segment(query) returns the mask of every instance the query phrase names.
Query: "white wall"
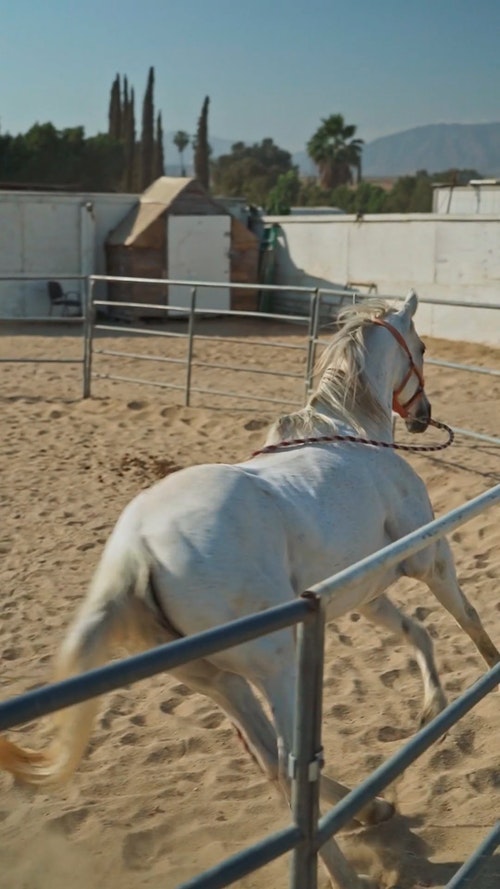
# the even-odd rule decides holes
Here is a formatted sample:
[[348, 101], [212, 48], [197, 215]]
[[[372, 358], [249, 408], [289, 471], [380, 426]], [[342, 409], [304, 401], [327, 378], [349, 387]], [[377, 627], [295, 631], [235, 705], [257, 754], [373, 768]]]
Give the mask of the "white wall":
[[433, 213], [468, 215], [476, 214], [487, 215], [500, 215], [500, 182], [496, 183], [479, 183], [453, 187], [445, 186], [435, 187], [433, 191]]
[[[59, 279], [65, 290], [82, 290], [82, 283], [65, 279], [65, 275], [105, 273], [105, 241], [108, 234], [139, 199], [133, 195], [95, 194], [69, 194], [5, 191], [0, 193], [0, 275], [45, 275]], [[41, 278], [33, 281], [0, 281], [0, 318], [38, 318], [46, 316], [49, 310], [46, 280]]]
[[[278, 222], [281, 229], [277, 251], [277, 284], [319, 287], [344, 285], [349, 282], [375, 282], [380, 295], [402, 296], [413, 286], [421, 297], [500, 304], [500, 217], [479, 217], [439, 216], [432, 214], [369, 215], [358, 221], [353, 216], [309, 217], [267, 217], [265, 222]], [[424, 334], [458, 340], [467, 340], [500, 346], [500, 310], [451, 308], [422, 305], [419, 311], [419, 330]]]

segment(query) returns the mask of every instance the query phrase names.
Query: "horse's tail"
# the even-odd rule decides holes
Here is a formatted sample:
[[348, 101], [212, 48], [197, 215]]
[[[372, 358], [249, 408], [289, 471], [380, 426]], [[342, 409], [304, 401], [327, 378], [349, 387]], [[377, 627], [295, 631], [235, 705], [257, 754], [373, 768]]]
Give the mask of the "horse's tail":
[[[148, 594], [150, 586], [150, 561], [146, 550], [117, 552], [111, 538], [96, 573], [88, 595], [76, 617], [59, 654], [54, 679], [59, 681], [99, 666], [106, 660], [114, 643], [131, 643], [135, 650], [148, 647], [158, 641], [165, 641], [158, 632], [161, 628]], [[21, 783], [42, 787], [61, 784], [69, 778], [76, 768], [85, 751], [98, 705], [98, 699], [94, 698], [57, 712], [53, 719], [54, 739], [47, 749], [42, 751], [24, 749], [0, 737], [0, 767], [12, 773]]]

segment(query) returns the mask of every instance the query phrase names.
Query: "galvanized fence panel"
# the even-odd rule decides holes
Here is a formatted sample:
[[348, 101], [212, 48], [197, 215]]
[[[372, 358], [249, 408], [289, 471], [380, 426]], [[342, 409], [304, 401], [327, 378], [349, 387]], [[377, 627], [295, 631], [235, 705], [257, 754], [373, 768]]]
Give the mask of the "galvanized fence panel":
[[[85, 318], [88, 313], [86, 295], [88, 291], [88, 279], [85, 275], [63, 274], [34, 274], [12, 275], [0, 274], [0, 281], [44, 281], [55, 280], [74, 281], [83, 282], [83, 294], [82, 303], [84, 315], [63, 317], [45, 316], [25, 318], [1, 319], [3, 323], [12, 324], [19, 324], [57, 321], [61, 325], [85, 323]], [[84, 339], [82, 354], [80, 358], [58, 358], [51, 355], [32, 357], [25, 357], [17, 355], [5, 356], [0, 357], [0, 363], [7, 364], [14, 364], [81, 365], [83, 378], [85, 377], [85, 341]]]
[[[306, 351], [306, 366], [304, 375], [288, 373], [275, 369], [264, 371], [262, 369], [220, 364], [220, 369], [248, 373], [266, 373], [271, 376], [303, 379], [305, 399], [311, 391], [317, 346], [326, 344], [317, 334], [324, 319], [323, 301], [328, 301], [328, 321], [333, 322], [339, 309], [347, 302], [370, 299], [373, 293], [362, 293], [351, 283], [344, 288], [328, 288], [292, 287], [285, 285], [266, 285], [266, 291], [295, 293], [309, 296], [309, 313], [295, 315], [263, 312], [196, 309], [197, 289], [223, 286], [220, 282], [192, 281], [169, 279], [136, 278], [102, 275], [83, 276], [79, 275], [0, 275], [0, 280], [46, 280], [50, 278], [85, 281], [83, 359], [59, 359], [51, 357], [24, 359], [18, 356], [0, 359], [4, 362], [15, 362], [83, 364], [83, 398], [90, 397], [92, 377], [183, 391], [185, 405], [191, 404], [191, 392], [297, 407], [304, 402], [218, 389], [192, 386], [193, 368], [214, 367], [212, 363], [193, 360], [194, 339], [228, 342], [243, 342], [260, 346]], [[130, 327], [96, 321], [96, 309], [102, 307], [147, 308], [186, 315], [186, 307], [181, 307], [110, 300], [94, 299], [94, 290], [96, 282], [107, 283], [131, 283], [149, 285], [182, 285], [190, 289], [191, 295], [187, 334]], [[308, 324], [307, 342], [304, 347], [295, 344], [228, 337], [207, 337], [195, 332], [195, 320], [198, 315], [251, 318]], [[186, 359], [94, 348], [94, 335], [95, 330], [188, 340]], [[154, 381], [129, 376], [92, 372], [93, 353], [113, 357], [134, 358], [138, 360], [186, 366], [185, 381], [183, 385], [158, 380]], [[466, 308], [500, 310], [500, 303], [478, 302], [419, 297], [419, 301], [424, 304]], [[499, 377], [500, 370], [428, 358], [425, 363], [455, 370]], [[460, 435], [495, 445], [500, 445], [500, 438], [468, 429], [451, 427]], [[255, 291], [255, 284], [234, 284], [225, 281], [224, 286]], [[404, 300], [402, 296], [380, 295], [381, 299], [392, 301]]]
[[[306, 364], [309, 369], [312, 346], [312, 320], [315, 314], [318, 297], [317, 290], [299, 287], [294, 289], [308, 295], [310, 299], [310, 308], [307, 316], [220, 309], [198, 308], [197, 303], [198, 288], [210, 288], [222, 286], [212, 282], [191, 282], [169, 279], [129, 278], [90, 275], [90, 293], [85, 330], [86, 346], [85, 350], [86, 360], [84, 392], [86, 397], [91, 396], [91, 378], [140, 383], [167, 389], [183, 389], [178, 383], [146, 380], [114, 374], [93, 372], [91, 367], [93, 354], [118, 357], [115, 350], [95, 348], [93, 331], [127, 332], [125, 333], [188, 339], [186, 359], [171, 358], [133, 353], [122, 353], [122, 357], [133, 357], [139, 360], [158, 361], [186, 366], [184, 405], [189, 406], [191, 402], [191, 393], [208, 394], [248, 401], [253, 401], [299, 407], [303, 402], [257, 395], [253, 393], [193, 386], [192, 381], [193, 368], [214, 367], [234, 372], [267, 374], [276, 377], [286, 377], [298, 380], [304, 380], [303, 374], [282, 371], [277, 369], [264, 370], [243, 365], [214, 364], [210, 362], [193, 360], [194, 340], [216, 342], [244, 342], [249, 345], [306, 351]], [[197, 316], [254, 319], [270, 321], [295, 322], [308, 325], [307, 341], [305, 345], [274, 341], [244, 340], [234, 337], [204, 336], [196, 332], [195, 325]], [[190, 288], [190, 308], [169, 305], [93, 299], [93, 288], [96, 281], [150, 284], [177, 284]], [[141, 327], [124, 327], [95, 321], [95, 312], [99, 308], [155, 309], [167, 315], [173, 313], [188, 314], [188, 333], [147, 330]], [[241, 284], [237, 288], [255, 290], [255, 285]], [[273, 290], [281, 290], [280, 285], [268, 285]]]
[[[106, 692], [254, 638], [302, 622], [297, 639], [297, 654], [300, 679], [297, 688], [294, 739], [290, 764], [294, 825], [274, 834], [183, 885], [180, 889], [220, 889], [289, 851], [294, 850], [290, 889], [317, 889], [317, 849], [379, 792], [500, 682], [500, 664], [496, 665], [473, 686], [420, 731], [392, 757], [345, 797], [330, 813], [319, 819], [319, 775], [321, 763], [321, 719], [324, 634], [324, 609], [334, 594], [344, 612], [353, 607], [353, 602], [345, 598], [351, 586], [381, 568], [396, 564], [403, 558], [425, 548], [429, 543], [500, 502], [500, 484], [486, 492], [319, 584], [296, 600], [197, 635], [175, 641], [146, 652], [26, 694], [0, 704], [0, 729], [6, 729]], [[497, 825], [451, 882], [448, 889], [460, 889], [498, 844], [500, 835]]]

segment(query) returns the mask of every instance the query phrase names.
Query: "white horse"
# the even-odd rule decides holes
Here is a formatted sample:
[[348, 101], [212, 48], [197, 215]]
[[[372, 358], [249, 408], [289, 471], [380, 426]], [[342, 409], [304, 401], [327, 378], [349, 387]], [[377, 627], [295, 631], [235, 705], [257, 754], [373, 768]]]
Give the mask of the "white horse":
[[[241, 464], [201, 465], [176, 472], [137, 496], [124, 510], [107, 544], [89, 592], [63, 645], [56, 674], [58, 680], [97, 666], [107, 659], [112, 643], [119, 642], [136, 651], [208, 629], [291, 600], [310, 587], [433, 519], [424, 483], [394, 450], [341, 442], [303, 444], [262, 453]], [[392, 441], [391, 408], [405, 416], [409, 431], [424, 431], [430, 420], [430, 406], [422, 385], [423, 345], [412, 324], [418, 298], [412, 292], [398, 311], [379, 301], [368, 301], [346, 312], [342, 327], [322, 356], [324, 372], [305, 409], [277, 421], [265, 443], [335, 434], [358, 435], [384, 441]], [[180, 680], [218, 703], [236, 726], [248, 749], [271, 779], [279, 783], [289, 800], [286, 765], [291, 747], [296, 672], [294, 631], [289, 628], [173, 670]], [[433, 661], [431, 640], [423, 627], [401, 614], [383, 592], [402, 575], [421, 579], [473, 640], [489, 667], [499, 660], [499, 654], [458, 585], [451, 551], [446, 540], [438, 540], [394, 568], [384, 569], [351, 592], [348, 609], [339, 607], [334, 596], [327, 609], [326, 619], [335, 619], [345, 610], [360, 609], [369, 619], [395, 632], [414, 646], [424, 682], [423, 719], [432, 718], [447, 703]], [[46, 787], [69, 777], [85, 751], [97, 705], [95, 699], [61, 711], [55, 718], [55, 740], [45, 753], [22, 749], [0, 738], [0, 765], [28, 784]], [[320, 851], [334, 885], [346, 889], [374, 886], [370, 878], [357, 875], [332, 839]], [[392, 806], [378, 797], [358, 814], [360, 823], [382, 821], [392, 815]], [[348, 789], [326, 776], [321, 777], [321, 795], [324, 802], [334, 805]], [[270, 722], [251, 686], [266, 696], [274, 721]]]

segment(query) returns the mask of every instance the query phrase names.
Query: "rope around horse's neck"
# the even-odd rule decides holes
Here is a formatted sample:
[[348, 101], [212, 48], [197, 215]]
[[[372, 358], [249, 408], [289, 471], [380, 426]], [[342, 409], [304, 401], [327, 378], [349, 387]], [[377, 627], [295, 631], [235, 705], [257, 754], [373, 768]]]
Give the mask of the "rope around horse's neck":
[[284, 448], [309, 444], [340, 442], [344, 442], [360, 444], [389, 449], [420, 453], [440, 451], [450, 446], [454, 440], [454, 432], [448, 425], [431, 419], [429, 424], [438, 429], [444, 430], [448, 436], [447, 441], [441, 444], [427, 445], [408, 445], [369, 439], [354, 435], [332, 434], [334, 435], [302, 438], [287, 440], [268, 445], [252, 453], [252, 457], [278, 451]]

